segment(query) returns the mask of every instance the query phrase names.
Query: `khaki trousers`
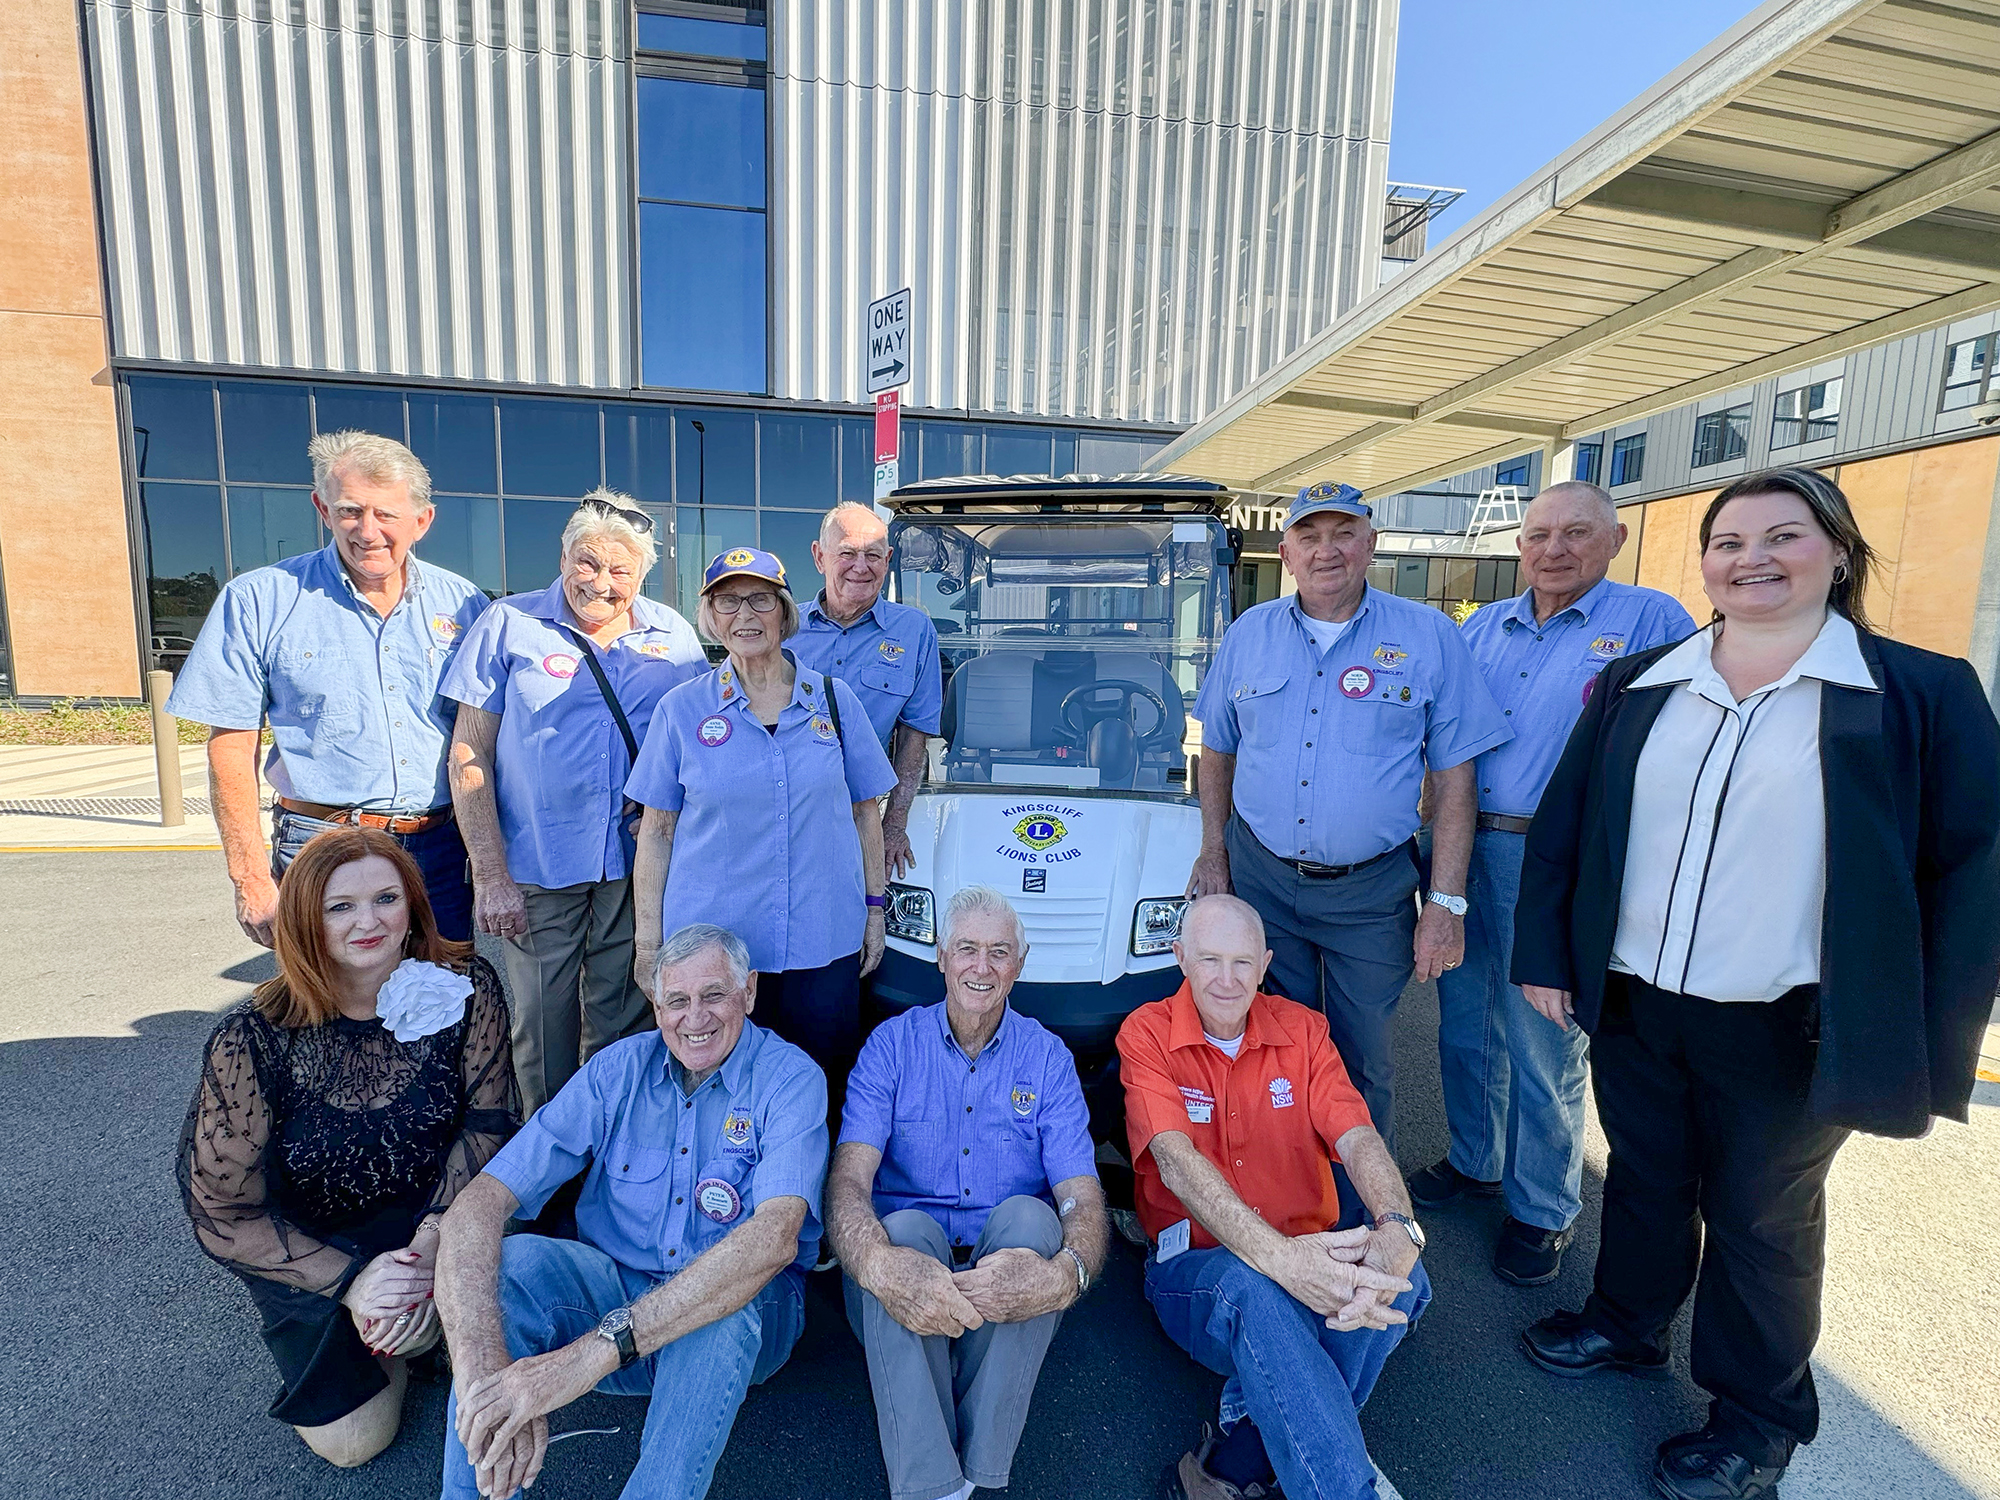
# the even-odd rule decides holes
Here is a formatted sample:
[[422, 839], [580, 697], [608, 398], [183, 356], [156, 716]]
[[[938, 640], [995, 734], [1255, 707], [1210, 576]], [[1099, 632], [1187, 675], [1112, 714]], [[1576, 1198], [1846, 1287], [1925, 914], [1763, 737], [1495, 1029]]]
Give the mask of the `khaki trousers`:
[[557, 888], [521, 885], [527, 916], [526, 934], [505, 939], [505, 962], [512, 999], [513, 1062], [521, 1094], [524, 1119], [552, 1097], [596, 1051], [643, 1028], [650, 1021], [649, 1001], [634, 979], [634, 913], [630, 877]]

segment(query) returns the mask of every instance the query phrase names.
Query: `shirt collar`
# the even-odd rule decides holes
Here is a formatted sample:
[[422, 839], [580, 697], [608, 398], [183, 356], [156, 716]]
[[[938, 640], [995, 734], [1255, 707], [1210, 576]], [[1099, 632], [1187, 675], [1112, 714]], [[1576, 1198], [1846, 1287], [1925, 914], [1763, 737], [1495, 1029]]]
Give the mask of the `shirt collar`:
[[[1170, 999], [1169, 1050], [1210, 1045], [1199, 1011], [1192, 998], [1191, 985], [1184, 979], [1183, 984]], [[1252, 1000], [1241, 1041], [1245, 1050], [1266, 1045], [1262, 1033], [1267, 1027], [1268, 998], [1261, 990]]]
[[[1321, 621], [1314, 618], [1313, 623], [1323, 626], [1336, 626], [1343, 629], [1358, 627], [1359, 623], [1372, 607], [1372, 596], [1376, 591], [1370, 586], [1364, 585], [1363, 595], [1353, 615], [1344, 621]], [[1298, 628], [1310, 637], [1311, 631], [1308, 620], [1298, 602], [1298, 596], [1295, 592], [1289, 596], [1289, 612]]]
[[[799, 708], [816, 713], [823, 711], [822, 672], [801, 665], [788, 647], [783, 652], [792, 665], [795, 673], [794, 689], [786, 709]], [[726, 657], [711, 673], [717, 707], [724, 708], [741, 705], [745, 713], [749, 712], [747, 694], [739, 683], [732, 662]]]
[[1502, 620], [1503, 629], [1511, 630], [1515, 625], [1526, 625], [1545, 629], [1572, 612], [1586, 623], [1595, 608], [1602, 602], [1610, 590], [1611, 581], [1608, 577], [1600, 580], [1576, 600], [1544, 622], [1537, 622], [1534, 610], [1534, 593], [1532, 587], [1515, 597]]
[[[1851, 622], [1831, 609], [1813, 643], [1785, 675], [1761, 692], [1776, 691], [1807, 677], [1826, 683], [1869, 691], [1881, 691], [1859, 650], [1857, 631]], [[1716, 627], [1711, 624], [1679, 644], [1627, 686], [1628, 690], [1685, 683], [1700, 695], [1725, 704], [1736, 703], [1732, 693], [1711, 664]]]
[[[935, 1007], [938, 1028], [943, 1041], [962, 1059], [965, 1055], [950, 1027], [948, 1012], [948, 1002], [938, 1002]], [[1010, 1033], [1013, 1015], [1011, 1004], [1007, 1003], [999, 1025], [979, 1056], [983, 1058], [998, 1051], [1004, 1038]]]
[[[761, 1030], [747, 1017], [735, 1045], [722, 1065], [701, 1087], [719, 1077], [725, 1090], [732, 1098], [741, 1094], [756, 1053], [761, 1049]], [[691, 1097], [684, 1086], [686, 1071], [667, 1046], [663, 1037], [655, 1030], [662, 1053], [661, 1074], [685, 1098]]]
[[[373, 613], [375, 607], [367, 604], [358, 591], [339, 554], [337, 542], [330, 542], [319, 552], [325, 565], [344, 587], [348, 596], [357, 606], [366, 607]], [[391, 614], [401, 609], [405, 599], [420, 599], [423, 592], [423, 570], [415, 552], [406, 552], [404, 565], [405, 583], [403, 593]]]
[[824, 623], [832, 629], [843, 630], [855, 628], [865, 620], [872, 621], [877, 627], [886, 631], [887, 627], [879, 611], [884, 600], [879, 592], [875, 601], [848, 626], [843, 626], [828, 613], [825, 607], [826, 596], [823, 588], [806, 607], [807, 617]]

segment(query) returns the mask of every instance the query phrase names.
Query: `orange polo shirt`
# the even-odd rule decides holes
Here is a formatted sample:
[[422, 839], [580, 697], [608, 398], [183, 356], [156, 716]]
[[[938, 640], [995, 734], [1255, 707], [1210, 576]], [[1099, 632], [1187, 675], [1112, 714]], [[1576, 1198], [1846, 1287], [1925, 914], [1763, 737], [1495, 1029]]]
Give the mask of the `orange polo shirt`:
[[[1351, 1082], [1322, 1015], [1287, 999], [1259, 993], [1252, 1002], [1236, 1060], [1208, 1042], [1186, 982], [1175, 995], [1141, 1007], [1128, 1016], [1117, 1035], [1131, 1154], [1137, 1172], [1136, 1209], [1151, 1238], [1190, 1214], [1166, 1188], [1148, 1145], [1162, 1131], [1182, 1132], [1222, 1173], [1242, 1200], [1287, 1237], [1324, 1230], [1338, 1221], [1339, 1210], [1332, 1170], [1336, 1142], [1351, 1128], [1372, 1124], [1365, 1104]], [[1197, 1221], [1190, 1226], [1192, 1247], [1212, 1248], [1217, 1242]]]

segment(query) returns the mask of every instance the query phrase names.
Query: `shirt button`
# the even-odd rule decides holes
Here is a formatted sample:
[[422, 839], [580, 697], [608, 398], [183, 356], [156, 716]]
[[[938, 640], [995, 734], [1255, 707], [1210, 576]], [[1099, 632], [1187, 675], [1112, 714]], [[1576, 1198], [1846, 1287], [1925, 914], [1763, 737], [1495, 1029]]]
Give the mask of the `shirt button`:
[[1316, 715], [1318, 713], [1318, 709], [1315, 707], [1310, 710], [1311, 713]]
[[962, 1154], [969, 1156], [970, 1152], [969, 1147], [964, 1147], [966, 1148], [962, 1148]]
[[668, 1250], [669, 1257], [673, 1257], [677, 1255], [677, 1250], [673, 1249]]
[[1304, 787], [1309, 786], [1309, 780], [1301, 780], [1301, 786]]
[[684, 1146], [680, 1148], [680, 1154], [688, 1154], [688, 1148]]
[[1308, 821], [1304, 818], [1300, 818], [1297, 822], [1301, 825], [1303, 825]]
[[969, 1072], [976, 1072], [976, 1063], [972, 1064], [968, 1064]]
[[966, 1188], [962, 1190], [962, 1196], [970, 1196], [970, 1188]]
[[1305, 742], [1305, 748], [1312, 748], [1312, 742]]
[[1522, 679], [1526, 679], [1529, 673], [1523, 671], [1519, 674]]
[[968, 1113], [972, 1112], [972, 1106], [966, 1104], [965, 1109]]
[[682, 1204], [684, 1200], [682, 1196], [677, 1195], [674, 1201], [678, 1205]]
[[629, 1162], [621, 1166], [621, 1171], [629, 1172]]
[[1323, 677], [1324, 673], [1323, 670], [1316, 670], [1315, 677]]
[[1243, 1167], [1243, 1163], [1241, 1159], [1237, 1159], [1235, 1164], [1239, 1167]]
[[1506, 716], [1511, 716], [1512, 712], [1511, 708], [1504, 711]]
[[684, 1108], [692, 1108], [692, 1101], [690, 1100], [688, 1101], [684, 1101]]
[[1481, 789], [1483, 794], [1491, 794], [1491, 787], [1484, 787]]

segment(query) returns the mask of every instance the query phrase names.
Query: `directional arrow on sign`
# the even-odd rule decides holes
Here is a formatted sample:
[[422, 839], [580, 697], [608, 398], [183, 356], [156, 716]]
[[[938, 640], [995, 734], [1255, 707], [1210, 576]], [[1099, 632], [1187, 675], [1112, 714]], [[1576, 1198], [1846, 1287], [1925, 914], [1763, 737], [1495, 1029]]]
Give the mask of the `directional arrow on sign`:
[[905, 384], [910, 378], [910, 334], [911, 292], [906, 288], [870, 303], [867, 311], [866, 324], [867, 357], [864, 365], [870, 395]]
[[890, 385], [899, 385], [906, 366], [900, 359], [889, 365], [872, 369], [870, 373], [871, 381], [885, 381]]

